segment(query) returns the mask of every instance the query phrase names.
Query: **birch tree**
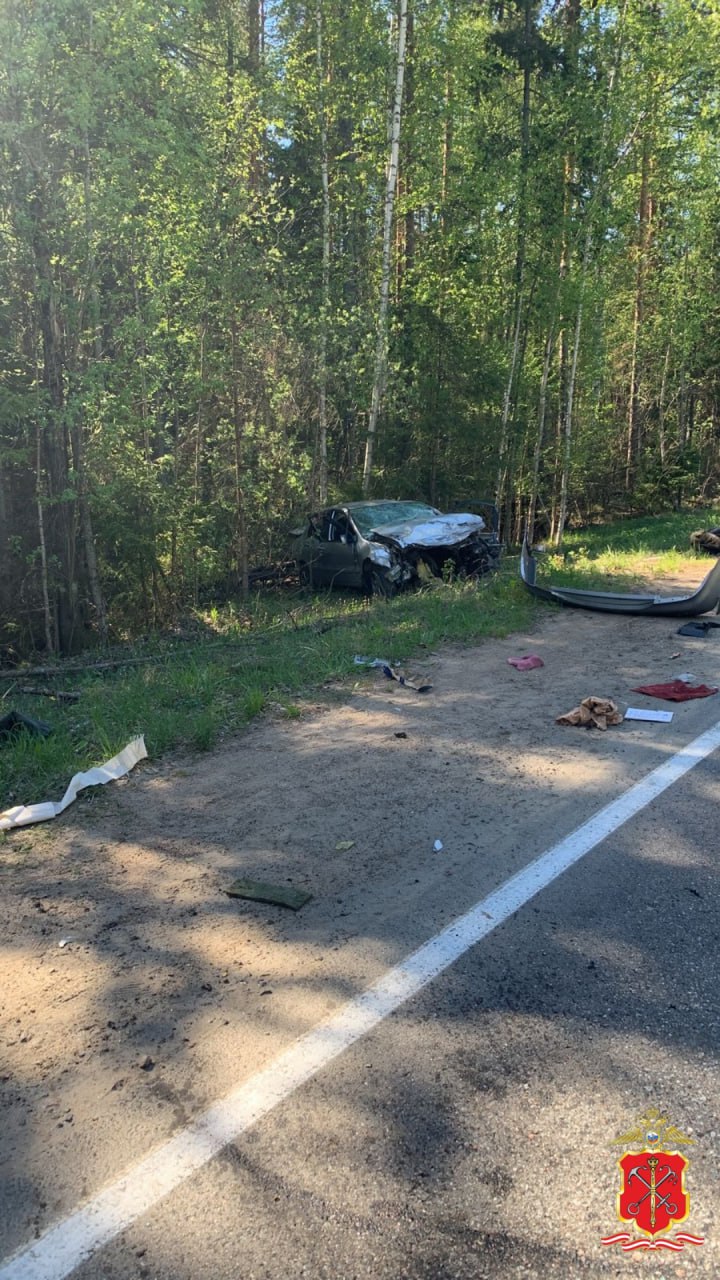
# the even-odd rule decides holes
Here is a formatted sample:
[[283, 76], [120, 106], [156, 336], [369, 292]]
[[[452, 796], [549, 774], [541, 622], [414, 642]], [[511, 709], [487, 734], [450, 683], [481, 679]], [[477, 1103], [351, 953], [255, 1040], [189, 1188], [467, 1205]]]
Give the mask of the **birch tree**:
[[328, 370], [327, 366], [328, 346], [328, 327], [330, 319], [330, 210], [328, 132], [326, 110], [323, 0], [317, 0], [316, 15], [316, 63], [321, 176], [322, 224], [321, 235], [321, 298], [318, 383], [318, 496], [321, 503], [326, 503], [328, 484], [328, 429], [327, 394]]
[[378, 308], [373, 379], [362, 480], [362, 490], [365, 497], [370, 491], [377, 423], [386, 381], [388, 350], [388, 309], [391, 267], [393, 213], [397, 183], [408, 15], [408, 0], [400, 0], [397, 34], [395, 81], [390, 130], [390, 148], [386, 174], [383, 226], [380, 290]]

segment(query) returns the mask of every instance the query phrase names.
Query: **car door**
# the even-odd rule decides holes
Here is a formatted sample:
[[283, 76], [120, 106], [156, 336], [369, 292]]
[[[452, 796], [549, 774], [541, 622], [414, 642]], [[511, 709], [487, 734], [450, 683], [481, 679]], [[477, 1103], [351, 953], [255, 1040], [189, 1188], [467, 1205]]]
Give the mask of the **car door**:
[[355, 531], [346, 512], [341, 508], [336, 508], [329, 511], [327, 521], [323, 523], [322, 554], [321, 552], [323, 581], [332, 586], [357, 586], [359, 582], [359, 573]]
[[357, 535], [343, 508], [330, 508], [311, 517], [308, 531], [298, 558], [307, 565], [312, 585], [359, 585], [360, 573], [355, 546]]

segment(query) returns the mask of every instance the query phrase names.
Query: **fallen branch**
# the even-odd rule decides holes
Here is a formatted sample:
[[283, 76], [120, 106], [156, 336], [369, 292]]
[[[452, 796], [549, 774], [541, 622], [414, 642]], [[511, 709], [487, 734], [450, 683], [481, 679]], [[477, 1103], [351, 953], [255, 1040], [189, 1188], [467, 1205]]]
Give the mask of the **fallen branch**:
[[[232, 640], [188, 642], [190, 647], [153, 655], [102, 660], [97, 662], [10, 669], [0, 670], [0, 681], [24, 678], [48, 679], [63, 678], [67, 675], [89, 674], [131, 666], [182, 660], [192, 657], [203, 657], [212, 652], [234, 650], [282, 630], [282, 625], [275, 624], [263, 630], [249, 631], [247, 636]], [[288, 616], [295, 632], [310, 631], [321, 635], [332, 628], [352, 625], [364, 616], [360, 611], [352, 611], [329, 618], [321, 618], [298, 622], [291, 612]]]
[[125, 666], [165, 661], [169, 655], [153, 655], [136, 658], [123, 658], [112, 660], [105, 660], [89, 664], [72, 664], [65, 666], [36, 667], [24, 670], [10, 670], [0, 671], [0, 679], [17, 679], [18, 675], [40, 678], [62, 678], [66, 675], [114, 669]]
[[60, 701], [74, 702], [80, 699], [81, 693], [74, 691], [67, 691], [43, 689], [31, 686], [21, 686], [19, 692], [26, 695], [37, 696], [42, 696], [54, 698]]

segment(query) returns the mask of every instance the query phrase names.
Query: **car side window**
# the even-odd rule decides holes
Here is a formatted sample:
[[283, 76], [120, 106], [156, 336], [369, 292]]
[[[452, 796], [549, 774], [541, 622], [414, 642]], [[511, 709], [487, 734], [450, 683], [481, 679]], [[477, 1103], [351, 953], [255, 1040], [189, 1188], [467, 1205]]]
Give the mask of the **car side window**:
[[328, 542], [333, 540], [333, 531], [332, 512], [324, 512], [322, 516], [318, 529], [318, 535], [321, 540]]
[[349, 519], [345, 513], [337, 510], [334, 514], [333, 523], [334, 529], [333, 540], [341, 543], [348, 544], [353, 541]]

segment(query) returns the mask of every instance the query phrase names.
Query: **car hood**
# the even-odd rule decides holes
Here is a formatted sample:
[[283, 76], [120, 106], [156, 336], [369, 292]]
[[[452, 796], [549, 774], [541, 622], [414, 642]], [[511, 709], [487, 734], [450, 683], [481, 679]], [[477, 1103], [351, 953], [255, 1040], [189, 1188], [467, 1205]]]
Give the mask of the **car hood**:
[[414, 521], [407, 521], [379, 526], [373, 531], [374, 535], [382, 539], [389, 538], [401, 546], [434, 547], [451, 546], [461, 543], [474, 534], [486, 530], [486, 523], [482, 516], [466, 513], [457, 513], [428, 518], [422, 517]]

